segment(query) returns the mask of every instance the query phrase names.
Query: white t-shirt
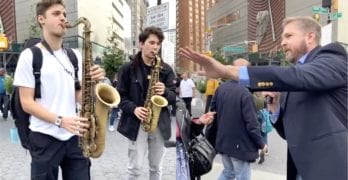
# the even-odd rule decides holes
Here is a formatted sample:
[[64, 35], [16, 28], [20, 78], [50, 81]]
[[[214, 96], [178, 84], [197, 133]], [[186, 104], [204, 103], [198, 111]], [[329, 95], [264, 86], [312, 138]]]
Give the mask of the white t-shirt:
[[[45, 48], [41, 48], [43, 58], [41, 72], [41, 98], [35, 100], [49, 111], [61, 116], [76, 116], [76, 104], [75, 97], [74, 78], [75, 74], [73, 66], [69, 59], [65, 50], [61, 49], [54, 52], [55, 56], [51, 55]], [[33, 55], [31, 49], [26, 49], [21, 54], [18, 61], [14, 77], [14, 85], [24, 87], [35, 88], [35, 82], [32, 65]], [[49, 135], [64, 141], [69, 139], [75, 134], [69, 133], [66, 129], [57, 127], [56, 125], [40, 119], [34, 116], [30, 116], [30, 124], [29, 128], [33, 131]], [[74, 50], [78, 60], [79, 70], [79, 79], [81, 82], [82, 76], [82, 72], [81, 68], [82, 64], [82, 58], [80, 53]], [[70, 73], [66, 72], [67, 69]]]
[[184, 80], [183, 78], [180, 82], [180, 94], [181, 96], [179, 97], [192, 97], [193, 95], [193, 89], [195, 86], [194, 82], [190, 79]]

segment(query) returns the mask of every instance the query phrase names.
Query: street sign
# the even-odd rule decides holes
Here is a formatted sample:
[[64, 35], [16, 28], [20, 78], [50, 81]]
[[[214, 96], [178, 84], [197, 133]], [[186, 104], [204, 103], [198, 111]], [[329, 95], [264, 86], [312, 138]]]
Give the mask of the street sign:
[[328, 13], [328, 11], [329, 13], [328, 8], [324, 8], [319, 6], [313, 6], [312, 8], [312, 12], [315, 13]]
[[227, 47], [223, 47], [223, 51], [226, 52], [239, 53], [243, 53], [247, 52], [246, 47], [240, 46], [225, 46]]
[[337, 20], [337, 19], [342, 17], [342, 12], [336, 12], [334, 13], [330, 13], [329, 15], [329, 19], [332, 20]]
[[162, 29], [162, 31], [169, 29], [169, 2], [156, 6], [152, 7], [151, 7], [147, 9], [146, 20], [147, 27], [148, 26], [153, 26], [158, 27]]

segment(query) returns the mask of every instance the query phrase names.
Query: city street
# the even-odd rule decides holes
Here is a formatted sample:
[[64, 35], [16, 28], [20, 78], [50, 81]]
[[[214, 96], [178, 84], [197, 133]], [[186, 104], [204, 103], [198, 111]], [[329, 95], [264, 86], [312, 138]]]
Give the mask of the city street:
[[[31, 159], [29, 153], [22, 148], [19, 143], [12, 143], [10, 137], [10, 129], [14, 127], [13, 120], [10, 118], [6, 121], [0, 118], [0, 147], [2, 148], [0, 152], [0, 180], [28, 180], [30, 173], [30, 163]], [[105, 151], [101, 157], [97, 159], [92, 159], [91, 175], [93, 180], [124, 180], [127, 176], [127, 139], [115, 131], [116, 132], [107, 132], [107, 139]], [[265, 162], [261, 165], [254, 163], [252, 165], [252, 180], [285, 180], [286, 168], [286, 146], [285, 141], [282, 140], [274, 130], [269, 135], [269, 154], [266, 158]], [[175, 156], [176, 158], [175, 148], [167, 148], [163, 164], [163, 180], [175, 180]], [[205, 180], [210, 180], [217, 179], [223, 168], [220, 156], [218, 155], [215, 159], [214, 165], [212, 170], [201, 179]], [[192, 113], [195, 118], [203, 113], [204, 102], [201, 95], [197, 91], [197, 95], [192, 102]], [[143, 170], [144, 179], [148, 179], [148, 167], [146, 159]], [[174, 133], [175, 127], [174, 119], [173, 116], [172, 133]], [[174, 136], [172, 136], [172, 140], [174, 140]]]
[[[31, 160], [29, 152], [24, 150], [19, 143], [11, 143], [10, 138], [10, 129], [14, 127], [13, 119], [9, 118], [5, 121], [0, 117], [0, 145], [1, 149], [0, 154], [0, 180], [28, 180], [30, 176], [30, 162]], [[97, 159], [92, 159], [91, 175], [93, 180], [125, 180], [127, 176], [127, 164], [128, 160], [127, 155], [127, 139], [115, 131], [113, 132], [107, 132], [106, 145], [103, 155]], [[163, 163], [163, 180], [175, 180], [175, 159], [175, 148], [167, 148]], [[143, 167], [144, 179], [148, 179], [148, 161], [146, 160]], [[173, 120], [172, 129], [172, 133], [175, 133], [174, 128], [175, 124]]]

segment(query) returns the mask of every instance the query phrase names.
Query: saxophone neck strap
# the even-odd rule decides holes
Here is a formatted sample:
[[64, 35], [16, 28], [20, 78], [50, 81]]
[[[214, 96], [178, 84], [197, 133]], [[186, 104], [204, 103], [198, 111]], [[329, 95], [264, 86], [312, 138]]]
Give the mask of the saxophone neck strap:
[[[47, 50], [47, 52], [48, 50], [50, 54], [54, 56], [55, 56], [52, 49], [51, 48], [45, 39], [42, 39], [41, 43]], [[62, 47], [63, 49], [63, 44]]]

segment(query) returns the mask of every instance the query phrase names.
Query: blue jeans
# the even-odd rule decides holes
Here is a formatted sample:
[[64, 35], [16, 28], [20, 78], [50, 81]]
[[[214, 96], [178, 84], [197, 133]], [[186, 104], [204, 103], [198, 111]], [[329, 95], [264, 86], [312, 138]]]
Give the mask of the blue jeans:
[[244, 161], [225, 155], [221, 155], [224, 168], [218, 180], [235, 180], [233, 179], [240, 180], [250, 180], [251, 176], [251, 170], [250, 163], [246, 161]]
[[119, 108], [118, 107], [116, 108], [112, 108], [111, 114], [109, 119], [110, 125], [111, 126], [113, 126], [115, 121], [118, 117]]
[[264, 143], [268, 145], [268, 133], [262, 133], [261, 131], [261, 136]]
[[184, 149], [182, 142], [181, 143], [178, 139], [177, 141], [176, 148], [176, 179], [181, 180], [190, 180], [190, 173], [188, 163], [188, 158]]

